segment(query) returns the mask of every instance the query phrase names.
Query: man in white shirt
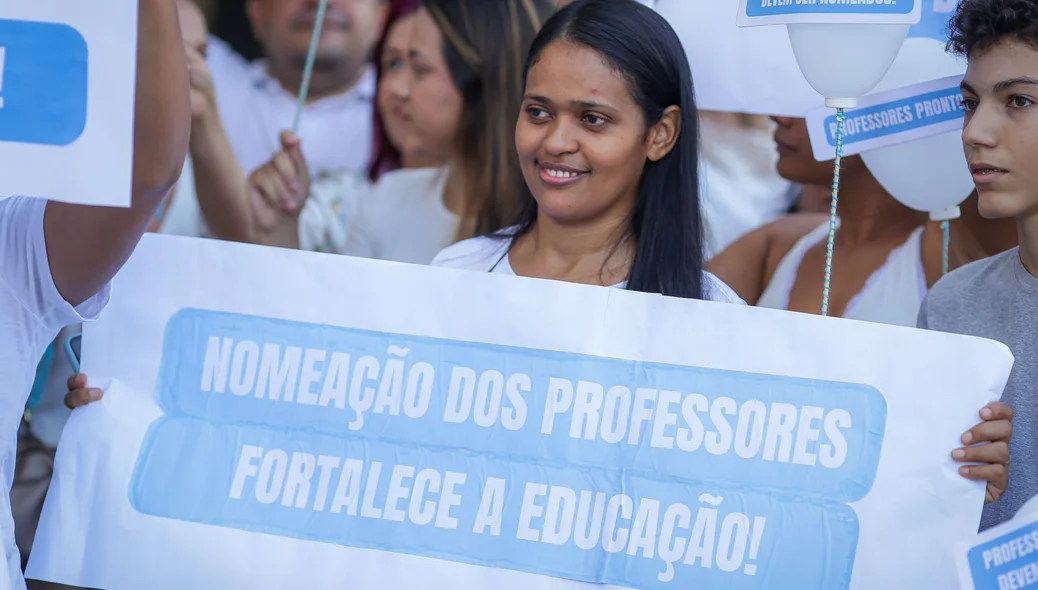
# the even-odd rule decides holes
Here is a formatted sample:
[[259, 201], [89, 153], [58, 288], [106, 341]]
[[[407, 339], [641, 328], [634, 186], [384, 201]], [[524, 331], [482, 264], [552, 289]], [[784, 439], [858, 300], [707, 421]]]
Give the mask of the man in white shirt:
[[[220, 238], [248, 241], [247, 226], [240, 217], [248, 214], [247, 203], [240, 193], [231, 194], [220, 187], [239, 180], [269, 160], [280, 148], [280, 133], [292, 126], [319, 0], [248, 0], [246, 7], [252, 30], [263, 49], [266, 58], [249, 63], [218, 38], [209, 39], [206, 59], [215, 96], [215, 114], [194, 121], [190, 166], [176, 189], [163, 232], [190, 236], [209, 235]], [[306, 103], [297, 134], [307, 146], [307, 161], [314, 179], [339, 171], [365, 172], [371, 160], [376, 77], [371, 58], [388, 16], [389, 0], [329, 0]], [[238, 162], [239, 170], [210, 155], [215, 141], [196, 142], [194, 137], [218, 138], [224, 133]]]
[[0, 537], [5, 555], [0, 562], [0, 588], [25, 589], [9, 502], [9, 492], [14, 473], [17, 431], [41, 354], [64, 325], [96, 318], [109, 298], [107, 284], [132, 252], [161, 201], [179, 175], [187, 148], [189, 128], [189, 105], [186, 67], [173, 0], [139, 0], [138, 70], [135, 115], [132, 207], [123, 209], [81, 206], [21, 197], [0, 198], [0, 384], [0, 483]]

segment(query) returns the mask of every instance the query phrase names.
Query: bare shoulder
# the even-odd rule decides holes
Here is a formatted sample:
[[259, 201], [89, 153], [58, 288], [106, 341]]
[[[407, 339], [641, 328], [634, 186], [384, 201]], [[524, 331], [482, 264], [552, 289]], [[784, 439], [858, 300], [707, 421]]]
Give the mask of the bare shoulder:
[[796, 242], [812, 231], [828, 221], [828, 215], [813, 213], [795, 213], [784, 216], [764, 227], [768, 231], [769, 245], [769, 250], [772, 254], [781, 249], [781, 256], [794, 246]]
[[815, 213], [795, 213], [783, 217], [770, 224], [768, 229], [767, 250], [762, 279], [762, 290], [769, 284], [774, 273], [784, 258], [800, 240], [820, 226], [828, 222], [829, 216]]
[[745, 235], [712, 260], [708, 265], [708, 269], [734, 290], [742, 299], [751, 304], [755, 304], [768, 283], [772, 274], [784, 255], [789, 251], [798, 240], [823, 223], [827, 217], [822, 214], [805, 214], [786, 215]]

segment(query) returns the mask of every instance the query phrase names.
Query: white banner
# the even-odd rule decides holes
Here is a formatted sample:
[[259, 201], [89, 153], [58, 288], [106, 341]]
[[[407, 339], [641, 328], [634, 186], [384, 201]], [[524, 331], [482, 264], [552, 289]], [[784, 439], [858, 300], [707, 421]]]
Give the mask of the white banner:
[[[655, 8], [676, 30], [686, 51], [692, 69], [698, 108], [708, 110], [794, 117], [804, 117], [810, 109], [824, 105], [824, 99], [806, 81], [798, 66], [791, 47], [786, 27], [770, 26], [744, 28], [737, 26], [740, 0], [658, 0]], [[945, 42], [948, 20], [955, 7], [955, 0], [923, 0], [921, 19], [910, 31], [909, 37], [925, 37]]]
[[30, 196], [92, 205], [129, 206], [131, 198], [132, 158], [138, 0], [106, 0], [102, 2], [84, 2], [80, 0], [13, 0], [0, 3], [0, 158], [4, 171], [0, 186], [0, 194]]
[[[844, 157], [953, 131], [961, 131], [964, 117], [960, 85], [962, 79], [960, 75], [868, 95], [859, 100], [858, 108], [846, 110], [842, 144]], [[835, 159], [838, 125], [835, 110], [820, 106], [807, 114], [807, 126], [814, 156], [819, 162]]]
[[163, 236], [147, 236], [114, 284], [115, 299], [102, 321], [86, 327], [84, 369], [108, 390], [102, 401], [75, 411], [65, 431], [27, 575], [32, 578], [103, 589], [266, 588], [438, 589], [591, 590], [594, 584], [650, 590], [673, 588], [951, 588], [956, 582], [953, 542], [977, 531], [984, 486], [960, 477], [950, 454], [985, 404], [999, 398], [1013, 360], [1005, 346], [987, 340], [733, 305], [675, 299], [605, 288]]

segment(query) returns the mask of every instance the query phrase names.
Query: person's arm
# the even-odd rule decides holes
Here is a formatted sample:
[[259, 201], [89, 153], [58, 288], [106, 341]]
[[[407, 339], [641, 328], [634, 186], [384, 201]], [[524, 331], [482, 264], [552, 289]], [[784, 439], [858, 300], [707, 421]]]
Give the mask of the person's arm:
[[163, 199], [179, 177], [187, 151], [190, 122], [187, 70], [174, 0], [139, 0], [139, 17], [133, 160], [132, 200], [130, 208], [106, 208], [51, 202], [46, 207], [44, 226], [49, 263], [54, 283], [62, 297], [74, 306], [85, 302], [106, 285], [129, 257]]
[[711, 260], [707, 266], [707, 270], [716, 276], [738, 294], [739, 298], [754, 306], [766, 287], [765, 277], [768, 249], [768, 226], [753, 231], [739, 239]]
[[201, 106], [192, 117], [190, 143], [195, 191], [201, 212], [209, 229], [216, 238], [230, 241], [255, 242], [255, 230], [247, 190], [245, 174], [232, 148], [217, 107], [212, 75], [202, 55], [197, 50], [186, 48], [191, 89]]

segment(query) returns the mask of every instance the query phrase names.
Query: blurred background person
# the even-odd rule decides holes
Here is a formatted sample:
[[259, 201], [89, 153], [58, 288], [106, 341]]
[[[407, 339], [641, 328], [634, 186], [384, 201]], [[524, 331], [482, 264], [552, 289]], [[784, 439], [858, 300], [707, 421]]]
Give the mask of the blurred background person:
[[[191, 165], [178, 184], [163, 231], [182, 235], [207, 236], [246, 241], [251, 237], [239, 219], [249, 209], [244, 201], [226, 201], [241, 193], [228, 194], [224, 187], [232, 185], [268, 160], [279, 148], [279, 133], [293, 124], [303, 72], [320, 0], [247, 0], [244, 6], [252, 32], [264, 57], [250, 62], [214, 36], [207, 39], [207, 63], [218, 115], [196, 120], [192, 130], [194, 135], [215, 136], [224, 133], [237, 161], [236, 168], [223, 157], [199, 157], [201, 150], [192, 150]], [[389, 0], [329, 0], [306, 104], [300, 122], [299, 135], [307, 140], [310, 174], [318, 178], [342, 171], [365, 174], [373, 157], [375, 72], [371, 59], [389, 14]], [[224, 199], [210, 207], [213, 198]]]
[[778, 157], [772, 137], [774, 125], [766, 116], [704, 111], [700, 113], [702, 144], [700, 165], [703, 185], [702, 202], [706, 233], [705, 250], [707, 258], [711, 258], [748, 233], [783, 216], [796, 206], [799, 195], [792, 184], [777, 173], [776, 168]]
[[[929, 220], [928, 214], [908, 208], [888, 193], [857, 155], [842, 160], [838, 227], [836, 234], [829, 311], [832, 316], [914, 327], [922, 299], [931, 286], [941, 278], [943, 253], [941, 224]], [[743, 237], [711, 261], [709, 268], [751, 305], [811, 313], [820, 313], [829, 226], [829, 214], [799, 213], [785, 216]], [[832, 182], [833, 162], [817, 162], [812, 153], [805, 119], [776, 117], [775, 141], [779, 152], [777, 171], [786, 179], [801, 185], [819, 187]], [[969, 213], [951, 223], [950, 265], [952, 269], [999, 252], [1005, 241], [989, 239], [999, 233], [977, 215], [974, 198], [961, 207]]]
[[[403, 262], [429, 263], [440, 250], [455, 241], [501, 229], [512, 214], [524, 186], [515, 154], [514, 131], [522, 96], [522, 60], [541, 25], [555, 9], [549, 0], [425, 0], [413, 17], [402, 74], [380, 87], [380, 105], [388, 139], [398, 151], [404, 168], [381, 175], [376, 185], [360, 204], [355, 220], [342, 215], [342, 231], [349, 235], [339, 253]], [[311, 188], [305, 160], [309, 153], [305, 139], [286, 136], [284, 150], [249, 179], [261, 243], [292, 248], [305, 246], [299, 215], [304, 203], [325, 188]]]

